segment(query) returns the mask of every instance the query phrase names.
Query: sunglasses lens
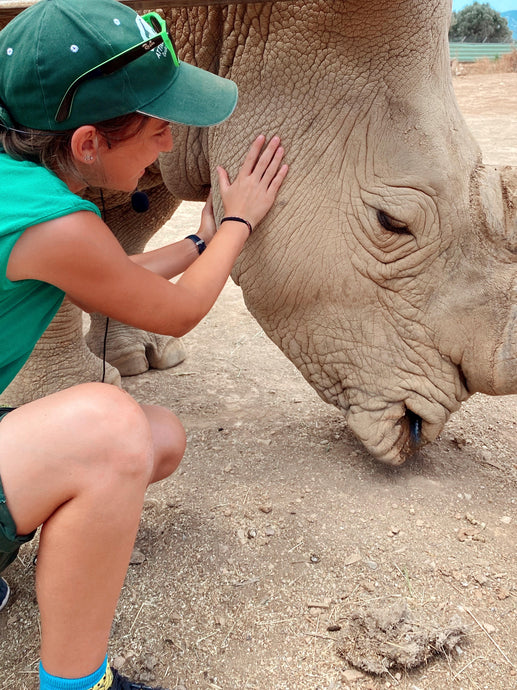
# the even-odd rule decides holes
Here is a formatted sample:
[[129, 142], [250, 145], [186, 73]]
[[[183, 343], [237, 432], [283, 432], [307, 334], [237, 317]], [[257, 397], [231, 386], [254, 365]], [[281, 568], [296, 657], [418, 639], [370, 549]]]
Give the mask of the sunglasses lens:
[[149, 18], [150, 18], [150, 22], [153, 28], [157, 33], [161, 32], [163, 28], [161, 24], [156, 15], [152, 14]]

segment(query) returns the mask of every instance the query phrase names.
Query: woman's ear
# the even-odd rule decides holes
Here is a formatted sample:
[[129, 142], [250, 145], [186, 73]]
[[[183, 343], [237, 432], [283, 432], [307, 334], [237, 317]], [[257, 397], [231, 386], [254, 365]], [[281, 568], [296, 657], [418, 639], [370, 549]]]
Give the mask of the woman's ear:
[[72, 136], [71, 143], [72, 156], [76, 162], [86, 164], [91, 164], [95, 162], [97, 158], [99, 145], [98, 140], [98, 134], [96, 128], [91, 125], [84, 125], [75, 130]]

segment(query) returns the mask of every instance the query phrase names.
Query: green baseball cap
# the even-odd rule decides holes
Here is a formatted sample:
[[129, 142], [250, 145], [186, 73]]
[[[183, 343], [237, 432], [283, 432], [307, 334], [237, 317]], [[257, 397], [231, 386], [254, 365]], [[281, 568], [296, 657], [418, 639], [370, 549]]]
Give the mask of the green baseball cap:
[[218, 124], [231, 115], [237, 103], [237, 87], [234, 82], [178, 60], [164, 22], [155, 12], [142, 16], [116, 0], [40, 0], [36, 4], [23, 11], [0, 32], [0, 121], [9, 127], [22, 126], [41, 130], [62, 131], [136, 112], [173, 122], [202, 127]]

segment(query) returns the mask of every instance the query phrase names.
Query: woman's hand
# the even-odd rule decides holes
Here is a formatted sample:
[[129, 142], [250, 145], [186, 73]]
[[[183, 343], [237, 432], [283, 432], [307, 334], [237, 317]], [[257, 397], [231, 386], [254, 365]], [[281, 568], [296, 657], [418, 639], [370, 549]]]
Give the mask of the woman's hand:
[[212, 195], [211, 189], [208, 196], [202, 211], [198, 235], [208, 245], [215, 233], [217, 229], [213, 208]]
[[220, 192], [224, 208], [225, 216], [237, 216], [249, 221], [253, 228], [263, 219], [272, 206], [282, 183], [288, 171], [288, 166], [281, 163], [284, 153], [284, 149], [280, 144], [279, 136], [274, 136], [264, 149], [265, 137], [261, 134], [253, 143], [249, 152], [233, 183], [230, 183], [227, 172], [221, 167], [217, 168], [219, 180]]

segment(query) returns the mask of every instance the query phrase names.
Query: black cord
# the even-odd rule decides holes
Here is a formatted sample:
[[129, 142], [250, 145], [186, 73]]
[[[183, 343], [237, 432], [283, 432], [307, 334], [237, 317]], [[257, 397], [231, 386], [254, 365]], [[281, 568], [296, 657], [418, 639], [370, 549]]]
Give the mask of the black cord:
[[[109, 317], [107, 317], [106, 320], [105, 330], [103, 344], [103, 350], [102, 359], [103, 365], [101, 382], [104, 383], [105, 381], [106, 367], [106, 360], [107, 342], [109, 323]], [[102, 218], [106, 223], [106, 213], [104, 197], [102, 187], [100, 190], [101, 208]]]
[[106, 358], [107, 340], [109, 324], [109, 316], [106, 319], [105, 331], [104, 335], [103, 348], [103, 355], [102, 359], [103, 363], [102, 376], [101, 381], [103, 384], [105, 380], [106, 368]]

